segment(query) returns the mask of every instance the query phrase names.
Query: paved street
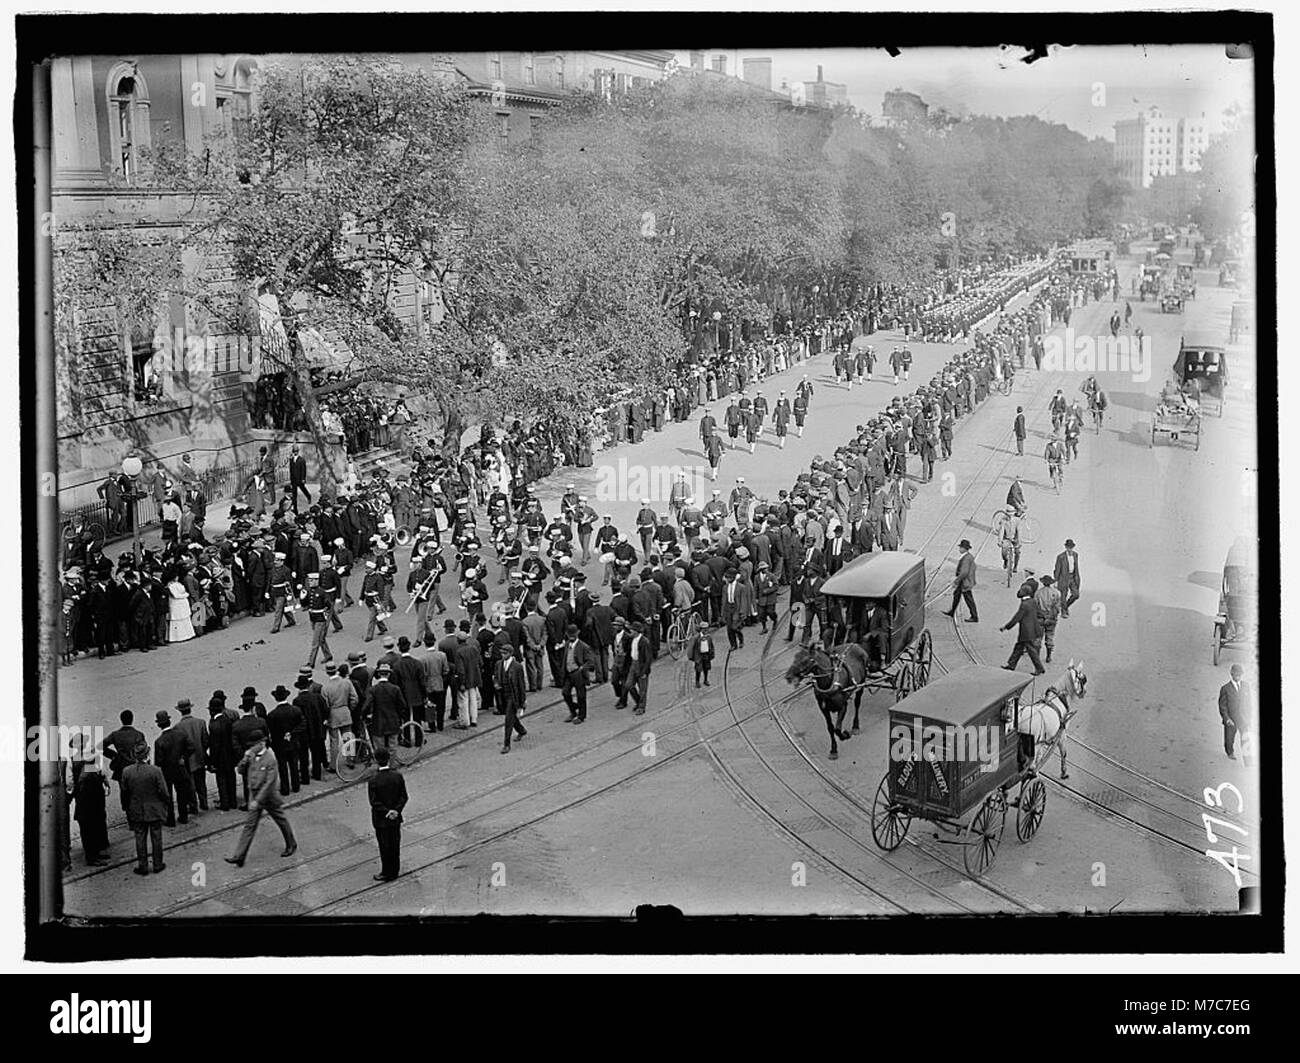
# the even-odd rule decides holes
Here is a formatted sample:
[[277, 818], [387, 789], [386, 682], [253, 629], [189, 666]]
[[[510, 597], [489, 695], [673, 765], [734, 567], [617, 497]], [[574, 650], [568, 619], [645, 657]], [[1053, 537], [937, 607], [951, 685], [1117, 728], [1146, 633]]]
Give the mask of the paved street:
[[[995, 395], [957, 426], [955, 452], [914, 502], [903, 548], [925, 555], [937, 666], [953, 669], [970, 658], [941, 610], [962, 536], [977, 547], [981, 624], [963, 626], [974, 656], [989, 664], [1003, 663], [1013, 637], [997, 630], [1015, 611], [1014, 589], [1002, 585], [989, 520], [1018, 471], [1042, 536], [1023, 553], [1022, 566], [1048, 573], [1066, 536], [1078, 541], [1083, 596], [1058, 629], [1056, 656], [1045, 679], [1056, 680], [1069, 658], [1087, 662], [1089, 694], [1070, 730], [1070, 790], [1051, 782], [1043, 829], [1023, 847], [1008, 829], [998, 862], [981, 883], [963, 874], [960, 858], [919, 831], [888, 858], [874, 849], [866, 811], [887, 764], [887, 694], [864, 698], [861, 729], [830, 763], [825, 728], [809, 694], [785, 701], [789, 645], [779, 638], [766, 648], [755, 627], [706, 692], [693, 690], [685, 662], [658, 661], [645, 718], [614, 711], [608, 687], [592, 695], [590, 722], [581, 729], [558, 726], [565, 712], [554, 689], [530, 696], [529, 733], [509, 758], [498, 755], [498, 717], [486, 717], [477, 732], [433, 735], [434, 752], [410, 770], [401, 880], [386, 885], [370, 881], [378, 861], [363, 787], [318, 782], [287, 802], [300, 852], [282, 862], [275, 829], [263, 824], [246, 868], [225, 865], [242, 815], [212, 811], [166, 834], [168, 870], [142, 880], [130, 874], [132, 846], [114, 795], [109, 799], [112, 866], [88, 874], [74, 841], [74, 871], [65, 882], [65, 910], [76, 915], [495, 913], [624, 914], [640, 903], [674, 904], [690, 913], [1236, 910], [1236, 890], [1228, 871], [1204, 855], [1201, 790], [1231, 781], [1244, 795], [1243, 878], [1253, 884], [1267, 855], [1253, 847], [1258, 806], [1253, 768], [1224, 758], [1215, 697], [1231, 661], [1241, 660], [1253, 681], [1254, 662], [1229, 650], [1218, 669], [1210, 661], [1210, 635], [1226, 549], [1237, 535], [1255, 535], [1241, 473], [1254, 468], [1252, 374], [1244, 349], [1231, 349], [1229, 399], [1222, 419], [1208, 418], [1200, 450], [1163, 441], [1148, 447], [1150, 418], [1184, 329], [1207, 327], [1226, 335], [1233, 294], [1202, 270], [1198, 298], [1179, 316], [1134, 301], [1134, 320], [1155, 342], [1150, 380], [1098, 374], [1112, 402], [1101, 434], [1086, 432], [1057, 497], [1041, 457], [1054, 390], [1076, 397], [1083, 376], [1064, 372], [1020, 373], [1011, 398]], [[151, 739], [153, 712], [189, 696], [201, 710], [216, 687], [232, 696], [251, 683], [269, 705], [271, 687], [290, 682], [308, 652], [306, 625], [270, 636], [268, 619], [243, 619], [221, 632], [152, 653], [83, 660], [60, 673], [60, 721], [112, 728], [124, 706]], [[817, 387], [805, 436], [725, 455], [717, 485], [726, 497], [738, 475], [765, 498], [790, 485], [816, 455], [827, 456], [895, 392], [889, 377], [848, 389], [836, 385], [824, 355], [761, 385], [770, 399], [808, 373]], [[704, 466], [695, 418], [597, 456], [594, 468], [562, 471], [538, 489], [549, 515], [569, 482], [630, 531], [640, 498], [599, 499], [618, 467]], [[958, 346], [914, 343], [911, 388], [933, 375]], [[344, 611], [345, 631], [329, 639], [336, 658], [361, 647], [363, 613]], [[1076, 310], [1075, 333], [1102, 336], [1112, 303]], [[1017, 403], [1024, 405], [1031, 432], [1024, 458], [1016, 458], [1009, 432]], [[398, 612], [392, 631], [411, 634], [415, 620]], [[879, 353], [902, 339], [886, 332], [873, 338]], [[600, 585], [599, 565], [586, 566], [590, 585]]]

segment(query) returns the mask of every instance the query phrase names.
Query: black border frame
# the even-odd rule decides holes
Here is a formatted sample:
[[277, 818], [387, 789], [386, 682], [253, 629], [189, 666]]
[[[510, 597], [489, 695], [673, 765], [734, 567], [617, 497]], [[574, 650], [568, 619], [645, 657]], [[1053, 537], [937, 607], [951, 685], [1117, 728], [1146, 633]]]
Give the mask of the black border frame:
[[[54, 54], [173, 54], [179, 44], [202, 41], [203, 52], [398, 51], [394, 43], [420, 42], [429, 51], [476, 51], [488, 40], [501, 45], [599, 47], [613, 39], [644, 35], [723, 40], [735, 47], [868, 47], [894, 52], [905, 47], [1022, 45], [1045, 57], [1048, 42], [1082, 45], [1149, 43], [1155, 45], [1239, 42], [1254, 50], [1256, 172], [1259, 504], [1261, 617], [1281, 617], [1278, 495], [1266, 492], [1278, 467], [1278, 439], [1277, 410], [1276, 193], [1273, 17], [1268, 13], [1226, 10], [1214, 12], [941, 13], [595, 12], [416, 13], [19, 15], [16, 19], [16, 89], [14, 119], [18, 206], [19, 352], [33, 351], [35, 334], [32, 233], [34, 229], [31, 66]], [[37, 764], [25, 764], [24, 863], [26, 957], [53, 962], [179, 956], [479, 954], [868, 953], [1253, 953], [1282, 951], [1285, 878], [1282, 820], [1281, 694], [1279, 673], [1260, 672], [1261, 831], [1273, 877], [1259, 898], [1258, 916], [1208, 914], [996, 916], [964, 919], [942, 918], [685, 918], [673, 909], [642, 909], [629, 919], [571, 919], [494, 917], [377, 920], [255, 919], [37, 922]], [[20, 413], [23, 557], [35, 558], [36, 530], [30, 503], [38, 487], [33, 416], [24, 408]], [[28, 725], [37, 720], [37, 641], [30, 622], [39, 615], [37, 589], [30, 577], [22, 589], [24, 714]], [[1277, 620], [1260, 626], [1260, 660], [1281, 661]], [[35, 369], [29, 357], [20, 357], [19, 395], [34, 395]]]

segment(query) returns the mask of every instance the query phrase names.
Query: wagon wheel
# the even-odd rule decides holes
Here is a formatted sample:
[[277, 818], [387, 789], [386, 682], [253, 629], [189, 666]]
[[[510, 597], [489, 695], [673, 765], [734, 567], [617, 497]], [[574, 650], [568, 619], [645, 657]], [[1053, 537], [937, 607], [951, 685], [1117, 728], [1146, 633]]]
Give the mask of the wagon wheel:
[[963, 850], [963, 856], [967, 872], [977, 877], [983, 874], [993, 862], [1005, 825], [1007, 807], [1004, 795], [1000, 789], [995, 789], [986, 798], [971, 823]]
[[911, 666], [908, 662], [901, 662], [897, 671], [894, 686], [896, 702], [901, 701], [917, 688]]
[[915, 652], [914, 681], [915, 688], [919, 689], [927, 685], [931, 669], [933, 656], [932, 651], [932, 638], [928, 628], [922, 631], [918, 639]]
[[888, 773], [881, 780], [873, 801], [871, 817], [871, 826], [873, 838], [880, 849], [887, 852], [892, 852], [902, 843], [908, 831], [912, 816], [890, 801], [888, 790]]
[[1213, 650], [1213, 664], [1217, 666], [1220, 660], [1221, 650], [1225, 641], [1226, 629], [1224, 623], [1216, 622], [1214, 627]]
[[1016, 821], [1016, 832], [1020, 841], [1025, 842], [1032, 838], [1039, 828], [1044, 814], [1046, 799], [1046, 787], [1040, 779], [1033, 778], [1023, 787], [1019, 798]]

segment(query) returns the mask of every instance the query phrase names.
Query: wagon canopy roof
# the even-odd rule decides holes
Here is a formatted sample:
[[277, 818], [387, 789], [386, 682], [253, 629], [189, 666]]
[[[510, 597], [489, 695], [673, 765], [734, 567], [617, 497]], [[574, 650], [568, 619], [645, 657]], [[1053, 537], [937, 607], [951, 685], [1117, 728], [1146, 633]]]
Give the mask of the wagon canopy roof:
[[1225, 568], [1254, 568], [1254, 557], [1257, 551], [1256, 543], [1247, 537], [1240, 536], [1235, 539], [1230, 547], [1225, 560]]
[[822, 592], [826, 594], [849, 597], [884, 598], [889, 596], [914, 572], [919, 570], [923, 579], [924, 557], [918, 554], [900, 551], [884, 551], [866, 555], [849, 563], [823, 583]]
[[1208, 331], [1193, 331], [1185, 334], [1182, 338], [1181, 347], [1183, 348], [1224, 350], [1225, 343], [1221, 334]]
[[933, 680], [898, 703], [891, 711], [891, 716], [907, 719], [915, 716], [945, 724], [964, 725], [989, 708], [1020, 692], [1034, 680], [1031, 674], [1013, 672], [997, 667], [972, 664], [955, 670]]

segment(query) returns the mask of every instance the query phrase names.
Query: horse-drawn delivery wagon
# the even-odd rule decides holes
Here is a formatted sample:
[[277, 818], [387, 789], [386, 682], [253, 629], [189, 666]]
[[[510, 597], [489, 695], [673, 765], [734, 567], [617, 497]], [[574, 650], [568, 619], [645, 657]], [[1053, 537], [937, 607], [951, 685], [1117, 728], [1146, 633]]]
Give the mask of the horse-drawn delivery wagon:
[[[876, 791], [871, 814], [872, 836], [881, 850], [892, 851], [902, 843], [914, 817], [934, 824], [936, 840], [962, 846], [967, 872], [979, 876], [991, 865], [1003, 832], [1008, 808], [1016, 808], [1016, 834], [1022, 842], [1030, 840], [1040, 827], [1046, 804], [1046, 787], [1037, 774], [1055, 751], [1061, 759], [1061, 777], [1066, 778], [1064, 737], [1068, 723], [1077, 711], [1070, 703], [1085, 696], [1087, 679], [1082, 665], [1071, 662], [1062, 681], [1036, 701], [1025, 693], [1034, 678], [1027, 674], [975, 664], [948, 673], [895, 705], [890, 714], [889, 766]], [[1007, 791], [1020, 784], [1015, 800], [1008, 800]]]
[[834, 650], [812, 645], [800, 649], [785, 676], [790, 683], [811, 677], [813, 690], [831, 736], [831, 759], [838, 757], [837, 737], [844, 741], [851, 736], [842, 730], [850, 693], [854, 696], [854, 730], [858, 730], [858, 710], [865, 691], [893, 690], [896, 701], [927, 684], [933, 662], [932, 637], [925, 625], [925, 572], [923, 556], [899, 551], [870, 553], [851, 562], [823, 582], [820, 593], [835, 600], [843, 615], [847, 640], [843, 646]]

